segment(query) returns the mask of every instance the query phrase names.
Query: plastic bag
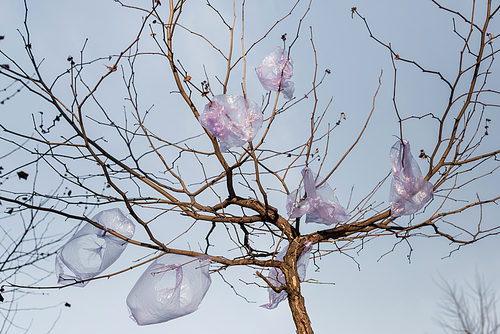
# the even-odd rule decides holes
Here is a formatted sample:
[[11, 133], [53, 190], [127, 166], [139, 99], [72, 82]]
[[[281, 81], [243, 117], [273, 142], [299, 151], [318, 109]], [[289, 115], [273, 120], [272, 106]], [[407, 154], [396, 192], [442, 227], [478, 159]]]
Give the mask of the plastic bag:
[[318, 189], [315, 185], [321, 183], [323, 178], [318, 178], [315, 184], [316, 175], [307, 167], [302, 170], [304, 186], [299, 189], [292, 192], [287, 198], [286, 210], [291, 219], [300, 217], [306, 213], [306, 223], [316, 223], [330, 225], [348, 220], [350, 216], [340, 204], [334, 192], [326, 181]]
[[[307, 268], [312, 247], [311, 242], [307, 241], [303, 250], [297, 261], [297, 269], [299, 278], [301, 281], [305, 279], [306, 273]], [[260, 306], [269, 309], [273, 309], [277, 307], [279, 303], [286, 299], [288, 295], [284, 289], [278, 293], [272, 289], [268, 287], [269, 299], [269, 303]], [[272, 267], [270, 271], [268, 279], [275, 287], [279, 287], [286, 282], [285, 277], [283, 273], [280, 268]], [[284, 249], [277, 254], [275, 260], [282, 261], [288, 249], [288, 244]]]
[[197, 310], [209, 288], [211, 284], [211, 278], [209, 274], [210, 259], [208, 256], [194, 257], [172, 254], [166, 254], [153, 262], [141, 276], [127, 297], [127, 305], [131, 314], [131, 318], [139, 325], [149, 325], [168, 321], [191, 313]]
[[287, 52], [279, 46], [274, 49], [275, 50], [264, 58], [260, 66], [255, 69], [260, 82], [267, 91], [278, 91], [279, 88], [286, 98], [287, 99], [292, 99], [295, 88], [293, 81], [289, 80], [293, 75], [293, 61], [287, 57]]
[[250, 100], [245, 100], [243, 96], [225, 94], [218, 95], [213, 98], [212, 102], [205, 105], [204, 113], [199, 117], [199, 121], [203, 127], [207, 129], [211, 134], [219, 139], [221, 143], [220, 148], [224, 152], [231, 147], [239, 147], [252, 140], [260, 129], [262, 125], [262, 113], [258, 105], [254, 102]]
[[[135, 228], [134, 223], [125, 217], [125, 215], [117, 208], [102, 211], [93, 217], [92, 220], [102, 225], [106, 230], [100, 229], [88, 223], [75, 234], [58, 252], [56, 258], [56, 275], [60, 284], [66, 284], [89, 279], [94, 277], [100, 274], [118, 259], [127, 246], [127, 242], [107, 232], [108, 228], [128, 238], [132, 238], [134, 234]], [[83, 287], [89, 282], [87, 281], [75, 285]]]
[[[392, 147], [390, 153], [390, 157], [393, 173], [393, 178], [389, 198], [391, 210], [391, 216], [396, 217], [404, 215], [410, 215], [420, 210], [428, 202], [433, 198], [433, 185], [424, 179], [417, 163], [411, 154], [409, 142], [404, 141], [404, 147], [400, 139]], [[401, 162], [404, 157], [404, 163]]]

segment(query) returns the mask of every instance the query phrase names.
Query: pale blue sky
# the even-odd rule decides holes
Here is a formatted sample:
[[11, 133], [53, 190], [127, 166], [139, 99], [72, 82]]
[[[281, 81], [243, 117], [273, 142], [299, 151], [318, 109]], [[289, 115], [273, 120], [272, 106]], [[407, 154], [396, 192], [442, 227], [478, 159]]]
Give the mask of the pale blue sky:
[[[373, 118], [360, 144], [329, 181], [343, 206], [347, 203], [351, 187], [355, 185], [352, 203], [363, 198], [389, 171], [389, 150], [399, 133], [397, 120], [392, 105], [393, 73], [389, 52], [370, 38], [360, 18], [351, 19], [351, 7], [355, 6], [368, 20], [373, 33], [404, 56], [451, 77], [456, 70], [460, 41], [453, 32], [451, 16], [439, 10], [429, 1], [316, 1], [302, 24], [300, 37], [291, 53], [295, 66], [296, 96], [301, 96], [310, 89], [314, 62], [309, 39], [312, 25], [320, 75], [327, 67], [332, 72], [319, 89], [319, 110], [323, 110], [333, 95], [327, 121], [335, 124], [341, 111], [348, 117], [332, 136], [328, 161], [332, 166], [342, 155], [359, 133], [370, 110], [381, 70], [385, 71]], [[492, 237], [447, 256], [456, 247], [441, 239], [413, 238], [412, 243], [411, 264], [408, 260], [409, 247], [400, 243], [392, 253], [380, 259], [398, 241], [393, 237], [382, 237], [367, 243], [362, 251], [351, 253], [360, 266], [346, 256], [336, 253], [318, 261], [321, 270], [317, 273], [311, 261], [307, 277], [336, 285], [303, 284], [303, 293], [315, 333], [423, 334], [443, 332], [435, 322], [442, 293], [436, 283], [444, 280], [461, 284], [466, 280], [472, 282], [477, 271], [496, 288], [500, 288], [499, 238]], [[92, 282], [83, 289], [71, 288], [46, 292], [49, 296], [29, 296], [30, 308], [71, 302], [72, 308], [56, 307], [52, 310], [20, 312], [16, 321], [25, 326], [33, 318], [31, 333], [47, 333], [61, 310], [61, 316], [50, 334], [116, 333], [294, 333], [294, 325], [286, 302], [273, 311], [257, 307], [267, 302], [267, 292], [253, 285], [246, 285], [240, 281], [261, 283], [253, 275], [254, 269], [232, 267], [223, 274], [238, 292], [254, 303], [248, 303], [237, 295], [214, 273], [212, 285], [199, 310], [188, 316], [159, 325], [139, 327], [129, 319], [125, 299], [143, 270], [139, 269], [110, 279]], [[67, 1], [56, 0], [28, 1], [30, 26], [34, 53], [40, 59], [45, 58], [41, 71], [50, 79], [67, 69], [67, 55], [77, 58], [87, 37], [86, 60], [118, 53], [133, 41], [143, 14], [121, 7], [111, 0]], [[143, 72], [137, 78], [142, 109], [154, 105], [151, 116], [154, 120], [153, 128], [180, 140], [199, 126], [192, 117], [184, 117], [189, 111], [176, 97], [167, 93], [175, 89], [166, 62], [154, 57], [137, 65]], [[423, 74], [410, 65], [398, 64], [398, 107], [403, 116], [440, 112], [446, 101], [446, 88], [437, 77]], [[187, 33], [179, 31], [176, 54], [196, 81], [203, 77], [203, 64], [214, 86], [216, 75], [222, 78], [225, 64], [211, 50]], [[259, 103], [264, 92], [254, 73], [254, 67], [281, 42], [280, 35], [286, 32], [290, 41], [296, 33], [298, 21], [308, 4], [304, 0], [290, 18], [278, 26], [247, 58], [247, 91], [251, 99]], [[269, 146], [279, 149], [291, 147], [308, 137], [310, 102], [288, 110], [273, 127], [275, 134], [269, 141]], [[256, 1], [247, 1], [245, 43], [247, 47], [285, 13], [291, 2], [274, 0]], [[1, 0], [0, 5], [0, 34], [7, 37], [0, 42], [2, 50], [27, 65], [17, 28], [22, 31], [23, 7], [21, 1]], [[203, 1], [187, 1], [182, 22], [194, 30], [203, 32], [216, 43], [226, 46], [227, 32]], [[19, 128], [36, 111], [50, 109], [24, 92], [12, 101], [0, 107], [1, 123]], [[419, 148], [431, 149], [435, 140], [430, 123], [425, 122], [406, 125], [404, 133], [417, 157]], [[102, 89], [101, 99], [108, 110], [121, 117], [125, 103], [119, 75], [116, 79]], [[109, 271], [121, 269], [144, 254], [144, 250], [130, 246]], [[212, 1], [228, 20], [232, 12], [232, 1]], [[230, 89], [239, 95], [242, 71], [233, 73]], [[273, 205], [284, 212], [285, 196], [272, 192]], [[56, 89], [65, 97], [70, 96], [65, 77]], [[486, 210], [483, 219], [498, 222], [498, 211]], [[388, 187], [387, 183], [378, 195], [377, 201], [387, 201]], [[301, 178], [297, 168], [288, 179], [289, 186]], [[97, 69], [85, 78], [90, 82], [103, 74]], [[69, 224], [58, 217], [54, 225], [66, 230]], [[169, 241], [177, 234], [173, 225], [165, 232]], [[500, 124], [499, 115], [487, 114], [494, 124]], [[311, 232], [321, 227], [309, 225], [302, 232]], [[147, 40], [140, 43], [145, 49], [153, 46]], [[147, 238], [138, 228], [136, 239]], [[478, 218], [464, 214], [463, 221]], [[424, 161], [418, 160], [422, 169], [428, 168]], [[204, 103], [201, 98], [194, 98], [201, 107]], [[55, 276], [44, 284], [55, 284]], [[5, 151], [0, 141], [0, 156]], [[52, 259], [44, 264], [51, 269]], [[0, 89], [6, 85], [0, 77]], [[499, 184], [498, 175], [491, 184]], [[489, 192], [488, 187], [476, 190]], [[198, 240], [189, 240], [191, 246]]]

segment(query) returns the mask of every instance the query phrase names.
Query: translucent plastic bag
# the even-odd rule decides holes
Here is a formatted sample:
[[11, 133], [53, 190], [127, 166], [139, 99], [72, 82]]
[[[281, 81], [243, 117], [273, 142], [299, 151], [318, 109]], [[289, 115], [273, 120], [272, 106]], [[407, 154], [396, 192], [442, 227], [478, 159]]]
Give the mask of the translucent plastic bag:
[[[409, 142], [404, 141], [404, 147], [400, 139], [392, 147], [390, 153], [390, 157], [393, 173], [393, 178], [389, 198], [391, 210], [391, 216], [396, 217], [404, 215], [410, 215], [419, 211], [428, 202], [433, 198], [433, 185], [424, 179], [417, 163], [411, 154]], [[404, 162], [401, 161], [404, 157]]]
[[243, 96], [225, 94], [215, 96], [212, 101], [206, 105], [203, 114], [199, 117], [199, 121], [203, 127], [207, 129], [211, 134], [219, 139], [221, 143], [220, 148], [224, 153], [228, 148], [241, 146], [248, 142], [252, 141], [255, 136], [262, 126], [262, 113], [258, 105], [254, 102], [250, 100], [245, 100]]
[[[306, 273], [307, 268], [312, 248], [312, 244], [310, 242], [306, 242], [304, 249], [299, 257], [297, 261], [297, 269], [299, 278], [301, 281], [305, 279]], [[286, 291], [282, 290], [280, 293], [276, 293], [272, 288], [268, 288], [269, 298], [269, 303], [260, 306], [269, 309], [273, 309], [277, 307], [279, 303], [286, 299], [288, 295]], [[273, 267], [270, 271], [268, 279], [275, 287], [279, 287], [286, 282], [285, 277], [283, 273], [280, 268]], [[282, 261], [288, 249], [288, 244], [284, 249], [277, 254], [275, 260]]]
[[[88, 223], [75, 234], [57, 253], [55, 266], [58, 283], [63, 284], [67, 284], [92, 278], [100, 274], [118, 259], [121, 254], [125, 249], [128, 243], [106, 231], [110, 229], [128, 238], [132, 238], [134, 234], [135, 228], [134, 223], [125, 217], [125, 215], [117, 208], [102, 211], [93, 217], [92, 220], [102, 225], [106, 230], [100, 229]], [[82, 287], [86, 285], [89, 281], [76, 284]]]
[[326, 181], [318, 189], [315, 185], [321, 183], [323, 179], [319, 177], [315, 183], [316, 175], [307, 167], [302, 170], [304, 186], [288, 195], [286, 206], [287, 213], [292, 219], [300, 217], [306, 213], [306, 223], [316, 223], [328, 225], [344, 222], [349, 219], [350, 215], [346, 211], [340, 204], [334, 192]]
[[293, 61], [287, 57], [287, 52], [279, 46], [274, 49], [275, 50], [264, 58], [260, 66], [255, 69], [260, 82], [267, 91], [278, 91], [279, 88], [287, 99], [291, 99], [295, 90], [293, 81], [289, 80], [293, 75]]
[[211, 284], [211, 278], [209, 274], [210, 257], [206, 256], [202, 257], [194, 257], [172, 254], [166, 254], [153, 262], [141, 276], [127, 297], [127, 305], [131, 314], [131, 318], [139, 325], [149, 325], [164, 322], [192, 313], [198, 309]]

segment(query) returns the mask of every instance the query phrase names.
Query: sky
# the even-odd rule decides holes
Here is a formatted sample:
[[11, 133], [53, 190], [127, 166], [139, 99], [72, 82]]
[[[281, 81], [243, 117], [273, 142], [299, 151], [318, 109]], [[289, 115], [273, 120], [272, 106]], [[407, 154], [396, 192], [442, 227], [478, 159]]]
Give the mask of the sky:
[[[343, 205], [348, 202], [350, 190], [354, 186], [353, 201], [362, 199], [390, 170], [389, 150], [399, 136], [399, 128], [392, 104], [393, 70], [389, 51], [370, 38], [362, 19], [350, 17], [353, 6], [368, 20], [372, 33], [406, 57], [414, 59], [427, 68], [438, 69], [449, 78], [456, 72], [461, 41], [453, 32], [452, 16], [440, 10], [430, 1], [359, 1], [314, 2], [302, 23], [298, 40], [292, 50], [296, 96], [301, 96], [310, 89], [314, 67], [314, 56], [311, 45], [311, 31], [318, 58], [318, 74], [328, 69], [332, 72], [318, 89], [320, 111], [324, 110], [333, 96], [325, 121], [334, 124], [342, 111], [348, 117], [332, 135], [328, 163], [333, 165], [357, 137], [371, 108], [381, 72], [382, 84], [377, 97], [374, 115], [359, 145], [329, 181]], [[310, 262], [307, 278], [330, 284], [303, 283], [302, 290], [315, 333], [443, 333], [436, 321], [440, 316], [439, 304], [445, 293], [438, 287], [445, 282], [465, 286], [480, 275], [496, 289], [500, 288], [499, 237], [490, 237], [451, 253], [457, 247], [442, 239], [412, 238], [410, 247], [392, 237], [381, 237], [368, 242], [360, 251], [349, 253], [353, 258], [337, 253], [317, 261], [319, 270]], [[267, 302], [267, 292], [249, 283], [257, 281], [252, 268], [229, 268], [223, 276], [246, 300], [237, 295], [217, 274], [212, 274], [212, 285], [199, 310], [192, 314], [163, 324], [139, 327], [129, 318], [125, 299], [142, 272], [140, 268], [106, 280], [93, 281], [85, 287], [35, 292], [20, 301], [19, 308], [30, 310], [19, 312], [14, 322], [25, 328], [31, 326], [28, 333], [79, 334], [92, 332], [155, 333], [294, 333], [294, 325], [286, 302], [273, 311], [258, 307]], [[117, 54], [133, 41], [144, 13], [124, 8], [112, 0], [65, 1], [57, 0], [28, 1], [31, 38], [35, 55], [44, 61], [41, 72], [51, 79], [66, 70], [68, 55], [78, 58], [85, 43], [85, 60]], [[165, 60], [152, 56], [137, 64], [137, 82], [141, 108], [151, 107], [152, 129], [179, 140], [200, 129], [192, 117], [182, 117], [190, 111], [171, 93], [175, 88]], [[403, 117], [441, 111], [446, 102], [446, 87], [437, 77], [423, 73], [411, 65], [398, 65], [398, 107]], [[204, 78], [204, 67], [212, 83], [224, 74], [224, 64], [213, 50], [194, 36], [180, 29], [176, 42], [176, 54], [195, 81]], [[259, 103], [264, 92], [253, 72], [263, 58], [282, 42], [280, 38], [285, 32], [290, 42], [297, 33], [298, 23], [309, 3], [301, 0], [294, 13], [254, 48], [247, 58], [246, 82], [248, 95]], [[287, 110], [275, 124], [269, 147], [279, 149], [299, 143], [308, 137], [311, 101]], [[247, 2], [245, 14], [245, 47], [249, 46], [288, 11], [291, 2], [269, 0]], [[23, 31], [24, 8], [21, 2], [2, 0], [0, 4], [0, 35], [7, 36], [0, 43], [1, 50], [28, 66], [18, 29]], [[227, 46], [228, 32], [203, 0], [187, 1], [181, 22], [194, 31], [201, 31], [217, 45]], [[24, 91], [0, 107], [1, 125], [23, 128], [32, 126], [31, 115], [41, 110], [47, 115], [54, 111]], [[420, 148], [431, 148], [435, 140], [432, 124], [424, 120], [405, 125], [405, 138], [411, 142], [414, 156]], [[121, 77], [119, 75], [101, 89], [100, 100], [113, 116], [122, 117], [125, 105]], [[147, 252], [130, 245], [109, 272], [127, 267]], [[232, 16], [232, 1], [210, 1], [228, 21]], [[229, 90], [240, 94], [243, 72], [241, 66], [233, 75]], [[88, 82], [98, 79], [107, 62], [103, 61], [84, 74]], [[55, 89], [63, 98], [70, 98], [67, 78], [63, 78]], [[498, 211], [485, 209], [483, 218], [493, 224], [498, 220]], [[273, 193], [271, 197], [279, 210], [284, 211], [285, 201], [283, 195]], [[67, 232], [75, 226], [56, 218], [53, 226]], [[500, 179], [494, 174], [491, 183], [476, 191], [487, 194]], [[290, 176], [289, 184], [299, 183], [300, 175], [298, 167]], [[163, 232], [169, 240], [177, 235], [176, 225]], [[178, 240], [179, 248], [194, 245], [197, 240]], [[463, 1], [454, 7], [467, 13], [471, 10]], [[58, 180], [40, 180], [41, 187], [49, 187]], [[477, 218], [465, 213], [455, 219], [465, 221]], [[55, 285], [55, 275], [50, 275], [42, 284]], [[14, 155], [1, 164], [15, 164], [18, 155]], [[1, 141], [0, 156], [11, 148]], [[154, 47], [150, 39], [140, 43], [146, 49]], [[41, 264], [51, 271], [54, 263], [51, 259]], [[307, 225], [302, 232], [313, 232], [318, 226]], [[487, 116], [498, 123], [499, 117], [491, 112]], [[138, 228], [136, 239], [147, 238]], [[204, 104], [202, 97], [195, 97], [197, 105]], [[99, 115], [99, 110], [88, 110], [89, 115]], [[468, 28], [456, 20], [458, 30]], [[225, 234], [215, 233], [214, 243]], [[0, 80], [0, 90], [9, 83]], [[426, 168], [425, 161], [418, 160], [422, 169]], [[388, 193], [388, 184], [379, 194]], [[199, 176], [199, 170], [194, 170], [190, 175]], [[11, 333], [25, 332], [12, 328]]]

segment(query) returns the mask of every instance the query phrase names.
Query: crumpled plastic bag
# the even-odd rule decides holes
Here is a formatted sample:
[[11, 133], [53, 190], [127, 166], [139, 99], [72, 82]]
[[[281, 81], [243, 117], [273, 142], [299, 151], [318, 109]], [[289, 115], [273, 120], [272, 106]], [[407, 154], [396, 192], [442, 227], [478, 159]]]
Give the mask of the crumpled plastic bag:
[[287, 52], [279, 46], [274, 49], [274, 51], [265, 57], [260, 66], [255, 69], [260, 82], [267, 91], [278, 91], [278, 88], [283, 93], [286, 99], [292, 99], [295, 88], [293, 81], [289, 80], [293, 75], [293, 63], [292, 59], [287, 57]]
[[260, 108], [255, 102], [247, 99], [245, 100], [243, 96], [227, 94], [222, 94], [214, 97], [211, 103], [206, 104], [203, 113], [199, 118], [199, 121], [203, 127], [207, 129], [211, 134], [219, 139], [221, 151], [226, 152], [228, 148], [241, 146], [248, 142], [252, 141], [262, 126], [263, 118]]
[[307, 166], [302, 170], [304, 186], [300, 188], [297, 193], [297, 189], [287, 196], [286, 210], [291, 219], [297, 218], [306, 214], [306, 223], [316, 223], [330, 225], [347, 221], [350, 217], [345, 208], [341, 206], [334, 192], [327, 182], [323, 183], [318, 189], [315, 185], [321, 183], [323, 179], [319, 177], [315, 183], [316, 176]]
[[[433, 184], [425, 180], [417, 163], [411, 154], [409, 142], [404, 141], [404, 147], [400, 139], [392, 147], [390, 153], [390, 157], [393, 173], [393, 178], [389, 198], [391, 210], [391, 216], [396, 217], [413, 214], [420, 210], [428, 202], [433, 198]], [[404, 157], [404, 163], [401, 162]]]
[[[307, 267], [309, 262], [309, 258], [311, 253], [312, 247], [312, 242], [307, 241], [303, 250], [297, 261], [297, 269], [299, 278], [302, 282], [305, 279]], [[269, 303], [260, 306], [269, 309], [273, 309], [277, 307], [279, 303], [288, 298], [288, 293], [284, 290], [280, 291], [279, 293], [275, 292], [272, 288], [268, 288], [269, 298]], [[273, 267], [270, 271], [268, 279], [275, 287], [280, 287], [281, 285], [286, 283], [285, 275], [279, 268]], [[282, 261], [288, 249], [288, 244], [284, 249], [277, 254], [275, 260]]]
[[[133, 238], [135, 227], [134, 223], [123, 214], [119, 208], [101, 211], [91, 219], [102, 225], [106, 230], [100, 229], [88, 223], [82, 228], [58, 251], [55, 262], [56, 272], [59, 284], [67, 284], [89, 279], [95, 277], [101, 273], [117, 260], [127, 246], [127, 242], [106, 231], [110, 229], [128, 238]], [[89, 281], [85, 281], [75, 285], [82, 287], [86, 285]]]
[[167, 254], [155, 260], [146, 270], [139, 279], [129, 294], [126, 301], [133, 320], [139, 325], [149, 325], [164, 322], [192, 313], [198, 309], [211, 284], [211, 278], [209, 274], [210, 259], [208, 256], [192, 257], [174, 254]]

